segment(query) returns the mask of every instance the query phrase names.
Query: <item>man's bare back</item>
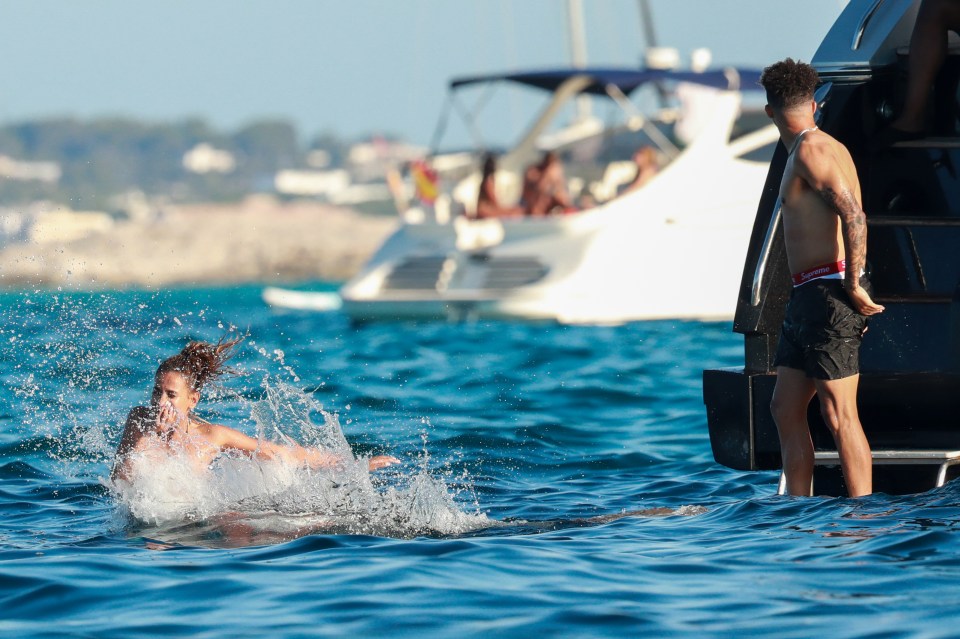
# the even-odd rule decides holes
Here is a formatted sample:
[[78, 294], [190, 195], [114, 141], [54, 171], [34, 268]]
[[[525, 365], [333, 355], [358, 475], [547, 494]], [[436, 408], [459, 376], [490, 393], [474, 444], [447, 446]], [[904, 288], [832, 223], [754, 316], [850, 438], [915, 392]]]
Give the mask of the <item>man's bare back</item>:
[[[828, 134], [816, 129], [807, 132], [797, 140], [786, 165], [780, 188], [781, 208], [788, 263], [792, 274], [818, 266], [843, 260], [846, 256], [839, 218], [836, 211], [829, 206], [822, 192], [815, 190], [814, 184], [828, 188], [840, 188], [850, 193], [859, 209], [860, 205], [860, 188], [853, 162], [847, 149]], [[823, 173], [834, 173], [833, 179], [825, 181]]]
[[866, 268], [866, 219], [861, 204], [861, 191], [854, 163], [847, 149], [831, 136], [814, 127], [798, 133], [793, 143], [781, 183], [782, 216], [788, 263], [791, 273], [798, 274], [813, 268], [845, 261], [844, 286], [856, 310], [865, 316], [882, 312], [883, 307], [875, 303], [858, 283]]

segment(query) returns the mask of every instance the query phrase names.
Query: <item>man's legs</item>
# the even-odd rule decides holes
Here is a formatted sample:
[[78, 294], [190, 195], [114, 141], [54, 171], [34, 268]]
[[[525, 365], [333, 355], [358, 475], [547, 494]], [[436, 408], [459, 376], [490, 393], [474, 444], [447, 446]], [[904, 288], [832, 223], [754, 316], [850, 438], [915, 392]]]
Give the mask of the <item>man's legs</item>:
[[783, 466], [788, 494], [809, 496], [814, 463], [814, 452], [807, 419], [807, 408], [816, 390], [814, 383], [803, 371], [779, 365], [777, 369], [777, 378], [771, 404], [771, 411], [778, 429]]
[[836, 380], [813, 380], [820, 403], [822, 417], [833, 435], [838, 451], [849, 496], [856, 497], [870, 494], [872, 490], [872, 459], [869, 445], [860, 422], [856, 403], [859, 374]]

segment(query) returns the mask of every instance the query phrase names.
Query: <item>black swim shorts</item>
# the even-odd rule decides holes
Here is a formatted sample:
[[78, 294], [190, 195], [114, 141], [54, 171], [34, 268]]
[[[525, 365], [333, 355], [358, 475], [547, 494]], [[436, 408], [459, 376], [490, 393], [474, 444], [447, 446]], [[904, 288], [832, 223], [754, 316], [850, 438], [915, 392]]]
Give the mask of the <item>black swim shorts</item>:
[[[862, 337], [867, 325], [867, 318], [854, 309], [843, 287], [843, 281], [838, 279], [818, 279], [794, 288], [788, 303], [773, 366], [783, 366], [804, 371], [809, 378], [831, 380], [848, 377], [859, 373], [859, 354]], [[861, 279], [861, 285], [870, 293], [871, 288], [865, 277]]]

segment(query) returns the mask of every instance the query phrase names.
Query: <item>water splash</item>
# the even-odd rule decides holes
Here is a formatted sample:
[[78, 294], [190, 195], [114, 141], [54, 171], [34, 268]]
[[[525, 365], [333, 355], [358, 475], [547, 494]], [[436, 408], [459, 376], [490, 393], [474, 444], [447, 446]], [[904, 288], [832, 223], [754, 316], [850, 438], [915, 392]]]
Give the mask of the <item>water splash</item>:
[[176, 537], [182, 527], [208, 536], [253, 529], [258, 538], [275, 534], [284, 538], [312, 531], [361, 533], [400, 536], [456, 534], [486, 525], [486, 516], [465, 509], [459, 502], [471, 490], [424, 454], [397, 468], [369, 473], [365, 459], [355, 457], [336, 415], [326, 412], [314, 395], [301, 389], [301, 380], [282, 349], [250, 336], [236, 359], [246, 374], [241, 381], [206, 390], [202, 416], [279, 443], [297, 443], [331, 450], [347, 461], [339, 469], [294, 469], [261, 460], [223, 456], [207, 471], [199, 474], [182, 454], [149, 463], [150, 471], [123, 487], [102, 478], [111, 463], [128, 409], [147, 401], [153, 372], [162, 357], [179, 349], [189, 339], [217, 340], [225, 331], [239, 332], [234, 323], [206, 307], [202, 297], [174, 292], [140, 293], [121, 298], [98, 293], [33, 291], [2, 296], [8, 322], [0, 329], [0, 359], [3, 363], [3, 381], [12, 392], [15, 439], [29, 443], [35, 463], [52, 466], [53, 475], [108, 483], [126, 522], [132, 519], [136, 526], [158, 526]]
[[[335, 377], [311, 383], [309, 392], [279, 342], [297, 351], [297, 361], [327, 351], [333, 371], [350, 363], [332, 346], [340, 336], [316, 344], [277, 337], [256, 322], [241, 331], [249, 337], [235, 361], [248, 375], [206, 392], [202, 416], [272, 441], [318, 446], [337, 451], [348, 462], [336, 469], [292, 469], [259, 460], [222, 456], [209, 470], [198, 475], [188, 459], [175, 455], [152, 464], [148, 479], [112, 489], [104, 501], [116, 504], [113, 530], [183, 544], [244, 545], [274, 543], [310, 534], [364, 534], [399, 537], [538, 533], [570, 527], [603, 525], [624, 516], [694, 515], [699, 511], [642, 511], [590, 518], [497, 521], [484, 515], [468, 468], [480, 468], [486, 457], [464, 456], [463, 446], [490, 446], [489, 439], [464, 441], [439, 436], [443, 460], [432, 457], [427, 437], [450, 427], [424, 418], [407, 426], [401, 410], [380, 412], [392, 424], [393, 444], [414, 451], [401, 466], [370, 473], [363, 458], [354, 457], [337, 415], [326, 412], [317, 397], [339, 397], [345, 385]], [[71, 482], [97, 493], [109, 467], [128, 409], [147, 401], [153, 373], [162, 357], [177, 351], [189, 339], [217, 340], [225, 331], [238, 332], [233, 322], [217, 316], [225, 308], [240, 316], [239, 306], [207, 301], [196, 291], [123, 294], [36, 292], [0, 295], [9, 320], [0, 330], [0, 362], [11, 405], [3, 418], [6, 441], [18, 442], [16, 451], [59, 483]], [[411, 370], [432, 371], [421, 384], [448, 384], [454, 378], [463, 393], [462, 367], [449, 366], [443, 350], [430, 342], [412, 351], [380, 352], [398, 341], [382, 337], [365, 355], [372, 369], [369, 377], [351, 381], [364, 387], [358, 397], [404, 405]], [[345, 401], [341, 410], [351, 411], [351, 401]], [[369, 441], [360, 450], [369, 451]]]
[[344, 463], [332, 468], [294, 468], [280, 462], [222, 454], [209, 469], [198, 471], [186, 452], [134, 461], [135, 472], [130, 482], [120, 480], [110, 485], [119, 502], [133, 520], [146, 525], [150, 537], [176, 543], [216, 543], [222, 545], [244, 545], [293, 539], [308, 534], [362, 534], [407, 538], [426, 535], [459, 535], [491, 526], [491, 520], [477, 510], [469, 513], [459, 501], [461, 495], [471, 492], [464, 481], [438, 475], [425, 449], [414, 464], [373, 472], [367, 471], [367, 458], [354, 456], [336, 416], [328, 412], [309, 394], [272, 376], [263, 377], [261, 398], [249, 402], [249, 412], [260, 436], [279, 443], [296, 443], [324, 448], [340, 456]]

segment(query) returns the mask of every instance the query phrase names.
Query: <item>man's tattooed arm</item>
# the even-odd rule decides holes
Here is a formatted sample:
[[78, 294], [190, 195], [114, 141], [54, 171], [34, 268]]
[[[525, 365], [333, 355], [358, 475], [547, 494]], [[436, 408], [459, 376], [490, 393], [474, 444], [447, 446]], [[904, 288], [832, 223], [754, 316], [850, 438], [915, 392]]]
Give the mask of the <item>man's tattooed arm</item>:
[[838, 193], [828, 186], [820, 190], [820, 195], [839, 216], [846, 255], [846, 266], [844, 286], [847, 290], [859, 287], [859, 278], [865, 267], [867, 235], [866, 220], [865, 214], [850, 190], [844, 188]]

